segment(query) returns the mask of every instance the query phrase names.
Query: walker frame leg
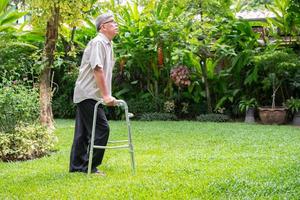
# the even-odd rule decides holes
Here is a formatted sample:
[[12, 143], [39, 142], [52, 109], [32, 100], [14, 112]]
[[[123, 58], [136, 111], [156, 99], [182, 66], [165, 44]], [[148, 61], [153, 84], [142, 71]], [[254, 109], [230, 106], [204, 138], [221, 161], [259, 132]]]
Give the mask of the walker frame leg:
[[[92, 163], [93, 155], [93, 150], [94, 148], [103, 149], [112, 149], [129, 148], [129, 150], [131, 161], [132, 174], [135, 175], [136, 170], [135, 163], [134, 154], [134, 150], [132, 142], [131, 132], [131, 128], [130, 124], [128, 108], [127, 103], [123, 100], [116, 100], [117, 102], [117, 106], [125, 107], [124, 108], [125, 112], [125, 116], [128, 130], [128, 140], [124, 140], [123, 142], [127, 142], [128, 143], [127, 145], [115, 146], [100, 146], [94, 145], [95, 132], [96, 126], [96, 122], [98, 106], [101, 104], [104, 104], [103, 101], [98, 101], [95, 106], [94, 109], [93, 123], [92, 130], [90, 145], [89, 154], [88, 171], [88, 175], [91, 174]], [[115, 141], [111, 141], [112, 143]]]

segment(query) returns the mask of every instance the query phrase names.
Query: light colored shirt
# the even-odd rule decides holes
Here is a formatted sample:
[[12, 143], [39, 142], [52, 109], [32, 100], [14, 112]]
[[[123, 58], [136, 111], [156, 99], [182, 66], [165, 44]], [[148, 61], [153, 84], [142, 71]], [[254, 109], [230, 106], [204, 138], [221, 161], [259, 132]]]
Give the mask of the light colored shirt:
[[85, 50], [82, 58], [81, 65], [79, 71], [79, 75], [76, 81], [74, 92], [73, 101], [74, 103], [78, 103], [86, 99], [93, 99], [97, 101], [101, 100], [101, 95], [100, 90], [96, 83], [94, 76], [94, 70], [96, 66], [102, 67], [104, 72], [105, 80], [109, 94], [111, 96], [111, 91], [112, 73], [114, 65], [114, 59], [112, 46], [111, 42], [104, 34], [100, 33], [89, 42]]

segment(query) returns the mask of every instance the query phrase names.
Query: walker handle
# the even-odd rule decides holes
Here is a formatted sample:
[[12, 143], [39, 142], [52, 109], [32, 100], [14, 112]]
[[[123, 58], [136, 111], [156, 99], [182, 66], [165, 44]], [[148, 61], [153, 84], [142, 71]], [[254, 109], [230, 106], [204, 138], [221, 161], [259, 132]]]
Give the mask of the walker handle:
[[120, 100], [116, 100], [116, 106], [123, 106], [123, 107], [127, 106], [127, 104], [124, 100], [118, 99]]

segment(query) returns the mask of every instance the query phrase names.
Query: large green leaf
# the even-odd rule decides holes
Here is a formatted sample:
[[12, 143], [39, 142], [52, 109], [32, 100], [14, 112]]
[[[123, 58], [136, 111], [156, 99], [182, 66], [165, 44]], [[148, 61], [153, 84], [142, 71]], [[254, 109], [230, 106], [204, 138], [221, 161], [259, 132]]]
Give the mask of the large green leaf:
[[258, 68], [256, 65], [251, 72], [250, 70], [247, 74], [247, 76], [244, 82], [244, 84], [249, 85], [257, 81], [258, 79]]
[[15, 12], [11, 12], [6, 15], [1, 21], [0, 19], [0, 27], [1, 25], [10, 24], [16, 22], [18, 19], [27, 14], [27, 12], [21, 12], [13, 11]]
[[0, 26], [0, 32], [11, 32], [15, 29], [14, 28], [10, 26], [4, 25], [5, 26]]
[[18, 34], [15, 35], [17, 36], [21, 39], [28, 42], [43, 42], [45, 38], [44, 33], [36, 31], [30, 31], [26, 32], [22, 32]]
[[115, 97], [120, 99], [121, 97], [122, 99], [122, 95], [127, 93], [131, 90], [128, 88], [125, 88], [121, 89], [121, 90], [114, 93], [114, 95]]
[[0, 0], [0, 15], [5, 12], [6, 7], [7, 8], [9, 1], [10, 0]]

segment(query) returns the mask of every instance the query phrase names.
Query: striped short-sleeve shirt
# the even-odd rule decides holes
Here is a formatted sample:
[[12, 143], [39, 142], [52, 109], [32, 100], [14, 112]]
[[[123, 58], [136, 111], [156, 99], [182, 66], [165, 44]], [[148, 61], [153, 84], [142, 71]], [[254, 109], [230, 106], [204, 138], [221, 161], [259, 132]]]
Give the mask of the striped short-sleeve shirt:
[[97, 85], [94, 76], [94, 70], [96, 66], [102, 67], [104, 72], [106, 84], [108, 89], [109, 95], [111, 95], [111, 91], [112, 73], [114, 65], [114, 60], [112, 44], [110, 40], [109, 40], [104, 34], [100, 33], [89, 42], [85, 50], [82, 58], [81, 65], [79, 71], [79, 75], [76, 81], [74, 92], [73, 101], [74, 103], [78, 103], [86, 99], [93, 99], [97, 101], [101, 100], [100, 90]]

